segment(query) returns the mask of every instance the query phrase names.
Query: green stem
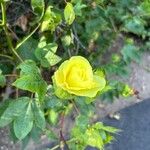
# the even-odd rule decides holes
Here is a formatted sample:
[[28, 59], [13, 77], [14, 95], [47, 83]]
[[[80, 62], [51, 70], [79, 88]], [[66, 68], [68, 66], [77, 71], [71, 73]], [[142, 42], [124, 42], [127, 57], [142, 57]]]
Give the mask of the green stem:
[[114, 32], [117, 33], [118, 32], [117, 27], [116, 27], [114, 22], [112, 18], [110, 16], [109, 19], [113, 28]]
[[10, 49], [15, 57], [17, 57], [22, 63], [23, 61], [21, 57], [20, 57], [16, 51], [13, 46], [12, 41], [9, 35], [8, 28], [7, 30], [7, 25], [6, 10], [6, 3], [4, 2], [1, 3], [2, 17], [3, 21], [2, 22], [3, 28], [6, 35], [7, 42]]
[[[65, 142], [68, 144], [76, 140], [74, 137], [73, 139], [71, 139]], [[55, 147], [48, 149], [50, 150], [54, 150], [60, 147], [60, 145], [58, 145], [54, 146]]]
[[44, 5], [42, 13], [40, 19], [38, 21], [39, 23], [37, 27], [26, 37], [19, 43], [17, 45], [15, 49], [17, 49], [26, 41], [35, 33], [40, 26], [41, 24], [41, 20], [43, 19], [45, 11], [45, 2]]
[[34, 34], [39, 27], [40, 27], [41, 23], [39, 23], [37, 27], [25, 38], [19, 43], [17, 45], [15, 49], [17, 49], [26, 41]]
[[4, 57], [12, 60], [14, 59], [10, 56], [4, 54], [0, 54], [0, 57]]
[[77, 104], [73, 101], [75, 100], [71, 100], [72, 103], [78, 115], [80, 115], [80, 112], [76, 105]]
[[60, 145], [57, 145], [52, 148], [49, 150], [54, 150], [60, 147]]
[[5, 15], [6, 7], [5, 9], [6, 5], [5, 7], [4, 2], [1, 3], [2, 16], [2, 21], [1, 25], [4, 26], [4, 22], [6, 21], [6, 13]]

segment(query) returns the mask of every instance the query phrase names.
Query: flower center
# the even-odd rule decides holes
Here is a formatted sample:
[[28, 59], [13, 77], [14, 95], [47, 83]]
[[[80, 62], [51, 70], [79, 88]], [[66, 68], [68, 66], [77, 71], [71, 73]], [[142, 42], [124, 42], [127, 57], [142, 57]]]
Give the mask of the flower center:
[[81, 88], [81, 89], [86, 87], [87, 83], [89, 83], [91, 80], [88, 75], [87, 72], [86, 68], [83, 66], [79, 66], [76, 65], [72, 66], [72, 67], [68, 73], [66, 79], [68, 86], [71, 87]]
[[74, 67], [73, 66], [69, 72], [68, 77], [67, 75], [68, 80], [73, 81], [77, 81], [75, 82], [80, 81], [85, 81], [86, 79], [85, 73], [86, 75], [86, 73], [83, 69], [83, 68], [75, 66]]

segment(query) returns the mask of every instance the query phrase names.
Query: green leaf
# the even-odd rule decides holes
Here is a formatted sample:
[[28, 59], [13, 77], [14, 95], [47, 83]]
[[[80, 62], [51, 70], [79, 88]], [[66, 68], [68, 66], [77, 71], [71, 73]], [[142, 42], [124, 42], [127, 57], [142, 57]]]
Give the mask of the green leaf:
[[45, 8], [44, 0], [31, 0], [31, 4], [33, 11], [38, 15], [39, 21], [41, 19], [44, 13], [44, 6]]
[[[90, 38], [96, 40], [99, 36], [99, 32], [100, 32], [104, 31], [103, 32], [107, 30], [109, 30], [108, 27], [108, 23], [105, 18], [104, 18], [99, 15], [100, 16], [98, 16], [95, 18], [91, 19], [87, 19], [85, 22], [85, 30], [87, 34], [86, 35], [88, 34], [88, 38]], [[103, 41], [106, 42], [106, 39]]]
[[34, 101], [32, 106], [34, 117], [35, 122], [37, 126], [38, 127], [42, 129], [44, 129], [46, 125], [46, 122], [43, 110], [41, 110], [40, 105], [36, 102]]
[[54, 11], [56, 12], [52, 11], [53, 6], [48, 6], [48, 7], [45, 12], [43, 19], [43, 21], [41, 25], [41, 30], [42, 32], [46, 31], [50, 30], [48, 31], [54, 32], [56, 27], [60, 24], [62, 20], [61, 17], [60, 13], [56, 11]]
[[79, 115], [76, 119], [76, 124], [83, 132], [87, 129], [89, 122], [89, 118], [88, 117], [83, 115]]
[[38, 41], [35, 39], [31, 37], [21, 45], [17, 50], [17, 51], [21, 58], [23, 58], [23, 60], [29, 59], [36, 60], [36, 57], [34, 56], [34, 52], [38, 44]]
[[78, 1], [74, 7], [75, 14], [76, 16], [80, 16], [81, 18], [82, 14], [82, 9], [87, 7], [87, 5], [81, 3], [81, 1]]
[[9, 105], [11, 101], [10, 99], [8, 100], [3, 101], [5, 102], [1, 102], [0, 107], [0, 118], [2, 116], [4, 112], [7, 108]]
[[73, 43], [72, 38], [70, 35], [66, 35], [62, 37], [61, 40], [64, 47], [68, 46], [67, 47], [72, 43]]
[[32, 74], [34, 75], [27, 75], [23, 76], [16, 80], [13, 84], [14, 86], [20, 89], [29, 91], [34, 93], [38, 93], [39, 98], [40, 100], [43, 99], [46, 93], [47, 88], [47, 84], [46, 83], [40, 76], [36, 75]]
[[27, 109], [21, 112], [23, 113], [17, 117], [14, 121], [14, 130], [16, 137], [20, 140], [24, 139], [28, 134], [31, 130], [33, 126], [33, 114], [31, 106], [31, 102], [27, 105], [29, 106], [25, 108]]
[[20, 78], [19, 78], [13, 83], [13, 87], [14, 86], [20, 89], [29, 91], [34, 93], [38, 93], [39, 99], [42, 100], [43, 100], [44, 97], [46, 93], [47, 89], [47, 85], [46, 83], [42, 78], [40, 74], [40, 72], [38, 68], [33, 61], [29, 60], [26, 61], [22, 63], [22, 64], [17, 67], [20, 68], [21, 68], [21, 73], [19, 74], [21, 74]]
[[56, 43], [49, 43], [47, 44], [45, 39], [42, 40], [41, 38], [41, 41], [39, 43], [38, 48], [36, 48], [35, 53], [35, 55], [39, 61], [40, 61], [42, 66], [45, 67], [49, 67], [54, 65], [58, 63], [61, 59], [60, 57], [55, 54], [57, 50], [58, 46]]
[[139, 48], [131, 44], [127, 44], [122, 48], [121, 52], [123, 56], [124, 61], [127, 63], [128, 63], [132, 60], [136, 61], [138, 64], [140, 61], [140, 55]]
[[87, 104], [88, 101], [86, 97], [75, 97], [75, 102], [81, 113], [81, 114], [86, 116], [89, 117], [92, 115], [93, 115], [93, 114], [95, 110], [94, 105], [91, 103], [89, 103]]
[[4, 75], [0, 75], [0, 87], [4, 87], [6, 84], [6, 79]]
[[46, 45], [46, 47], [47, 49], [53, 51], [51, 52], [56, 53], [58, 47], [57, 43], [50, 43]]
[[51, 66], [55, 65], [56, 64], [61, 61], [61, 58], [52, 52], [50, 50], [45, 56], [45, 57]]
[[121, 131], [113, 127], [107, 126], [104, 125], [100, 122], [97, 123], [92, 125], [88, 125], [85, 129], [84, 131], [83, 129], [79, 127], [80, 125], [80, 122], [85, 122], [81, 119], [84, 119], [81, 117], [78, 121], [78, 123], [79, 125], [74, 127], [71, 132], [71, 135], [76, 139], [76, 143], [78, 143], [77, 145], [81, 147], [79, 148], [84, 150], [87, 145], [98, 148], [98, 149], [102, 150], [104, 149], [104, 145], [110, 143], [114, 138], [114, 137], [110, 135], [118, 132]]
[[21, 150], [25, 150], [30, 141], [30, 136], [28, 134], [23, 140], [22, 138]]
[[133, 34], [142, 35], [145, 31], [145, 26], [144, 28], [145, 23], [144, 20], [140, 19], [142, 18], [136, 17], [132, 17], [134, 18], [131, 18], [125, 21], [125, 31], [135, 33]]
[[73, 6], [71, 3], [67, 2], [67, 4], [64, 10], [64, 14], [65, 20], [68, 25], [71, 25], [73, 22], [75, 18], [75, 14]]
[[56, 123], [58, 118], [58, 114], [55, 110], [51, 109], [52, 110], [49, 110], [48, 114], [48, 118], [50, 122], [54, 125], [56, 124], [54, 123]]
[[149, 0], [145, 0], [141, 3], [140, 7], [145, 14], [146, 16], [150, 17], [150, 1]]
[[57, 138], [57, 137], [54, 133], [54, 132], [50, 130], [46, 130], [45, 133], [47, 136], [49, 140], [56, 140]]
[[98, 148], [101, 150], [103, 150], [104, 146], [104, 142], [98, 130], [95, 129], [90, 126], [84, 131], [83, 131], [79, 128], [77, 127], [73, 128], [72, 133], [72, 135], [76, 140], [78, 144], [77, 145], [84, 148], [82, 149], [84, 150], [88, 145], [90, 146]]
[[49, 108], [53, 109], [62, 108], [63, 106], [63, 104], [61, 100], [54, 95], [49, 95], [51, 96], [46, 97], [45, 102], [45, 108], [49, 109]]
[[97, 123], [92, 126], [92, 127], [96, 129], [100, 129], [106, 131], [110, 133], [115, 133], [120, 132], [120, 130], [116, 128], [109, 126], [105, 126], [105, 124], [104, 126], [102, 122], [97, 122]]
[[100, 69], [96, 69], [96, 72], [95, 70], [94, 74], [99, 76], [100, 77], [105, 78], [105, 74], [104, 70]]
[[29, 75], [32, 74], [30, 75], [35, 74], [33, 75], [37, 74], [40, 74], [40, 71], [38, 67], [37, 67], [35, 62], [31, 60], [28, 60], [24, 61], [24, 63], [21, 63], [17, 68], [17, 69], [21, 69], [21, 70], [20, 74], [23, 75]]
[[26, 107], [30, 101], [30, 98], [26, 97], [21, 97], [19, 98], [14, 101], [10, 102], [10, 103], [6, 109], [2, 114], [0, 117], [0, 127], [3, 127], [12, 122], [13, 120], [14, 119], [22, 113], [26, 108]]
[[10, 138], [13, 142], [13, 143], [17, 143], [18, 141], [18, 139], [15, 134], [14, 131], [13, 127], [13, 123], [10, 123], [9, 126], [9, 130], [10, 134], [9, 132]]
[[[32, 138], [35, 143], [40, 143], [42, 131], [39, 127], [35, 126], [35, 123], [30, 133], [30, 137]], [[34, 111], [34, 110], [33, 109], [33, 111]]]
[[4, 75], [2, 74], [2, 70], [0, 68], [0, 87], [4, 87], [6, 84], [6, 79]]
[[101, 150], [105, 149], [104, 148], [104, 143], [102, 138], [99, 133], [100, 132], [96, 130], [92, 130], [92, 128], [91, 128], [86, 131], [87, 141], [86, 140], [87, 145], [89, 145], [93, 147], [99, 148]]

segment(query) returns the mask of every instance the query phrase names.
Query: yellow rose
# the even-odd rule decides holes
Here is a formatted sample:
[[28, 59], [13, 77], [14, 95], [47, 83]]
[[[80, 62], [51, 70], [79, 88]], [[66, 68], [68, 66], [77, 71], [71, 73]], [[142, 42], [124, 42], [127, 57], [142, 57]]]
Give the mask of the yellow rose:
[[78, 56], [73, 56], [68, 60], [64, 61], [59, 68], [54, 74], [54, 77], [53, 77], [56, 87], [60, 88], [69, 93], [72, 94], [79, 96], [84, 96], [89, 97], [91, 98], [96, 96], [97, 92], [102, 90], [105, 86], [106, 85], [106, 81], [104, 77], [101, 77], [95, 74], [93, 74], [92, 68], [89, 62], [84, 57]]

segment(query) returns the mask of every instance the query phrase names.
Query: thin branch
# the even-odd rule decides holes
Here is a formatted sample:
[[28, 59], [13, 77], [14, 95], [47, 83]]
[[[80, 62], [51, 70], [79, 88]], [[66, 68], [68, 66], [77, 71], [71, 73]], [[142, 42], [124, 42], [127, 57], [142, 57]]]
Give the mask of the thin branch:
[[20, 40], [19, 39], [15, 32], [8, 26], [8, 29], [12, 34], [16, 40]]
[[109, 18], [111, 23], [115, 33], [117, 33], [118, 32], [117, 27], [116, 27], [114, 22], [112, 18], [110, 16]]
[[17, 77], [19, 75], [15, 74], [6, 74], [5, 77]]
[[60, 118], [60, 149], [63, 150], [64, 150], [64, 146], [66, 145], [67, 150], [70, 150], [68, 145], [63, 135], [63, 131], [64, 121], [64, 115], [65, 115], [63, 111]]
[[[68, 144], [74, 141], [76, 141], [76, 139], [74, 138], [72, 139], [71, 139], [65, 142]], [[55, 150], [61, 146], [59, 145], [57, 145], [52, 148], [49, 149], [51, 150]]]
[[19, 90], [20, 89], [16, 88], [16, 100], [19, 96]]
[[41, 25], [41, 20], [43, 19], [45, 10], [45, 4], [44, 2], [44, 7], [41, 15], [38, 21], [39, 23], [35, 29], [25, 38], [19, 43], [17, 45], [15, 49], [17, 49], [26, 41], [34, 34]]
[[2, 17], [3, 21], [2, 22], [3, 27], [6, 37], [8, 45], [14, 56], [16, 56], [22, 63], [23, 61], [21, 57], [20, 57], [16, 51], [13, 46], [12, 41], [9, 34], [7, 27], [7, 23], [6, 12], [6, 3], [4, 2], [1, 3]]
[[36, 32], [39, 27], [40, 27], [41, 23], [39, 23], [37, 27], [25, 38], [19, 43], [17, 45], [15, 49], [17, 49], [25, 42]]
[[72, 99], [71, 101], [77, 113], [80, 114], [80, 112], [75, 103]]
[[[85, 50], [86, 50], [86, 47], [83, 45], [78, 36], [74, 25], [73, 24], [73, 28], [74, 38], [78, 44], [79, 45], [81, 45], [79, 46]], [[77, 52], [75, 53], [78, 53], [78, 49]]]
[[4, 57], [9, 59], [12, 60], [13, 60], [13, 57], [3, 54], [0, 54], [0, 57]]
[[[14, 79], [13, 76], [10, 76], [10, 78], [8, 78], [7, 83], [5, 90], [5, 94], [3, 96], [3, 101], [9, 98], [10, 96], [13, 92], [13, 90], [11, 84], [12, 83]], [[15, 69], [11, 72], [15, 75], [16, 75], [16, 71]], [[5, 74], [5, 76], [6, 76], [6, 75]]]
[[52, 148], [49, 150], [54, 150], [60, 147], [60, 145], [57, 145]]
[[67, 51], [70, 58], [72, 56], [71, 51], [68, 47]]
[[67, 3], [67, 0], [64, 0], [65, 3]]

